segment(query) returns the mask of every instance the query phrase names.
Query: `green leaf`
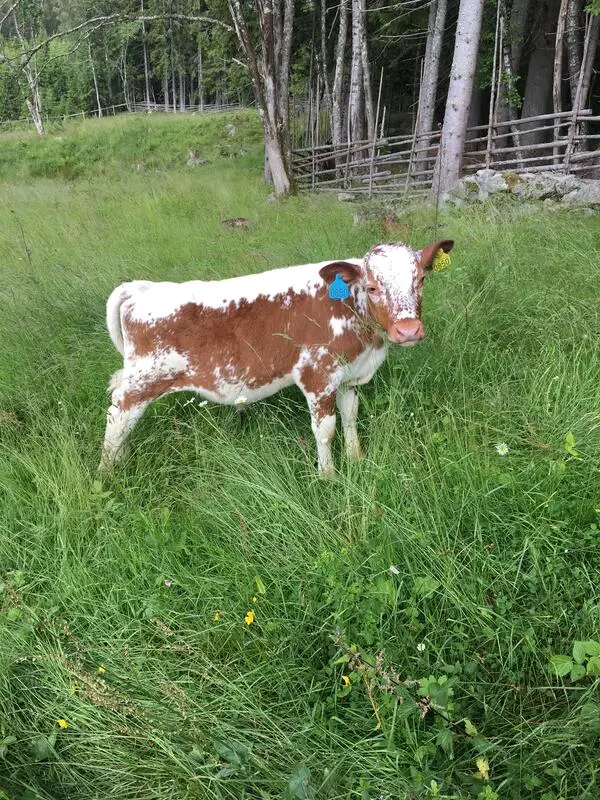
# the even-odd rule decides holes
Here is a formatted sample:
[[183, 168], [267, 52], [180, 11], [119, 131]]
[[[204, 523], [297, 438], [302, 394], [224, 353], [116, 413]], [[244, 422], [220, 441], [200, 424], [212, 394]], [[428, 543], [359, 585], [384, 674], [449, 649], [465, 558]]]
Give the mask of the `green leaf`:
[[600, 735], [600, 705], [594, 702], [590, 702], [583, 705], [580, 710], [580, 717], [582, 721], [594, 735]]
[[25, 582], [25, 578], [24, 574], [21, 570], [17, 570], [8, 573], [9, 577], [9, 582], [11, 586], [18, 589], [24, 586]]
[[586, 674], [586, 668], [581, 664], [575, 664], [572, 669], [570, 673], [570, 680], [574, 682], [578, 680]]
[[563, 447], [565, 451], [570, 455], [576, 458], [580, 458], [580, 454], [575, 448], [575, 438], [573, 433], [570, 431], [566, 434]]
[[581, 641], [575, 641], [573, 647], [573, 657], [579, 666], [584, 662], [586, 657], [585, 642]]
[[344, 664], [348, 663], [348, 662], [350, 658], [348, 654], [344, 654], [337, 658], [334, 662], [333, 660], [332, 665], [337, 665]]
[[600, 655], [596, 655], [591, 657], [590, 657], [587, 663], [587, 676], [600, 676]]
[[449, 727], [443, 727], [438, 733], [436, 739], [436, 743], [451, 760], [453, 757], [453, 737]]
[[225, 778], [230, 777], [234, 775], [238, 772], [239, 767], [234, 765], [230, 765], [221, 769], [216, 775], [217, 778]]
[[255, 576], [255, 583], [257, 590], [260, 595], [262, 595], [266, 594], [266, 587], [262, 580], [259, 576]]
[[215, 748], [218, 755], [226, 761], [238, 767], [242, 766], [247, 759], [249, 754], [247, 747], [239, 742], [233, 741], [227, 744], [219, 742], [215, 744]]
[[413, 590], [415, 595], [425, 598], [431, 595], [440, 587], [440, 582], [429, 576], [424, 576], [414, 578]]
[[465, 719], [464, 722], [467, 735], [472, 736], [476, 736], [478, 732], [476, 727], [475, 726], [469, 719]]
[[9, 746], [17, 741], [17, 737], [13, 735], [9, 735], [0, 741], [0, 758], [4, 758]]
[[54, 746], [56, 739], [56, 734], [54, 733], [49, 736], [40, 736], [34, 739], [31, 744], [31, 748], [33, 759], [36, 761], [42, 761], [51, 758], [55, 755]]
[[585, 651], [588, 656], [600, 656], [600, 643], [594, 640], [587, 640], [581, 643], [585, 646]]
[[573, 647], [573, 657], [577, 662], [578, 664], [582, 664], [588, 656], [596, 656], [600, 655], [600, 643], [594, 640], [585, 640], [581, 641], [575, 641]]
[[569, 656], [563, 655], [553, 655], [550, 660], [550, 665], [556, 676], [563, 677], [571, 671], [574, 665], [572, 660]]
[[311, 773], [306, 765], [301, 764], [288, 782], [288, 791], [291, 798], [297, 798], [297, 800], [312, 800], [316, 797], [314, 788], [311, 784]]

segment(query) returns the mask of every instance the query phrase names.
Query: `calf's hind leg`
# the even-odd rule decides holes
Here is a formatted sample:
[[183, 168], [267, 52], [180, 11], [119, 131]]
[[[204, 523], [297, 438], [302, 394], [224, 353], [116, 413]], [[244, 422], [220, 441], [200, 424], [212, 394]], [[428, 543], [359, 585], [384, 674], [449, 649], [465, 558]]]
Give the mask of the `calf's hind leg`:
[[123, 455], [123, 446], [130, 433], [150, 403], [151, 399], [135, 400], [133, 395], [128, 391], [127, 380], [122, 380], [123, 371], [118, 371], [113, 378], [111, 382], [112, 393], [111, 404], [107, 412], [105, 436], [99, 468], [99, 472], [103, 473], [110, 469]]

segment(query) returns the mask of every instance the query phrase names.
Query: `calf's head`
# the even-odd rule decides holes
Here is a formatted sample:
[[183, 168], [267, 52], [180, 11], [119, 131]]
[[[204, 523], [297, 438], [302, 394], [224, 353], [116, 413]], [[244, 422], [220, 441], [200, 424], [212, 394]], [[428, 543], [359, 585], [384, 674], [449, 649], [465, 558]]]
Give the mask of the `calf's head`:
[[337, 274], [341, 274], [346, 283], [357, 285], [366, 293], [369, 315], [385, 330], [390, 341], [403, 346], [411, 346], [424, 338], [424, 328], [421, 318], [421, 306], [424, 277], [431, 269], [436, 254], [440, 249], [447, 253], [455, 246], [453, 240], [443, 240], [416, 251], [404, 243], [381, 244], [374, 247], [367, 253], [360, 267], [343, 261], [328, 265], [319, 272], [326, 282], [330, 284]]

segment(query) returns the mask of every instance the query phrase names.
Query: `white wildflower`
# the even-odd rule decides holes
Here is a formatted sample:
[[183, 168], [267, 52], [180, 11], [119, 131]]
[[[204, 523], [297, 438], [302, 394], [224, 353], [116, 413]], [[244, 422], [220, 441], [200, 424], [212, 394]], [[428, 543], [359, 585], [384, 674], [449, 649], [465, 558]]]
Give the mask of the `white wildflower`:
[[392, 575], [399, 575], [400, 573], [399, 569], [395, 566], [390, 564], [389, 571]]
[[423, 642], [419, 642], [421, 643], [417, 644], [417, 651], [422, 653], [423, 652], [425, 651], [426, 647], [425, 643]]
[[496, 452], [501, 456], [505, 456], [508, 454], [509, 450], [507, 445], [503, 442], [502, 442], [495, 445]]

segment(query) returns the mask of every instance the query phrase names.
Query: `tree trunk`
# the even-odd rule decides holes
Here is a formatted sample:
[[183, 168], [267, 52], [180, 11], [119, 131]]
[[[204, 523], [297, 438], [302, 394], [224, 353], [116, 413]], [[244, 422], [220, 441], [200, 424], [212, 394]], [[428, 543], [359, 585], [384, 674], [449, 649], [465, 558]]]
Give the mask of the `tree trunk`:
[[25, 68], [26, 79], [31, 93], [31, 99], [27, 98], [26, 103], [35, 126], [36, 130], [39, 135], [44, 135], [45, 131], [42, 115], [41, 100], [39, 89], [39, 82], [37, 72], [35, 74], [28, 64]]
[[460, 177], [467, 121], [473, 88], [483, 11], [484, 0], [461, 0], [457, 23], [456, 38], [439, 153], [435, 168], [432, 189], [436, 197], [451, 188]]
[[347, 36], [349, 0], [340, 0], [339, 11], [339, 21], [338, 36], [336, 46], [336, 61], [332, 97], [332, 139], [333, 145], [337, 147], [343, 143], [342, 109], [343, 105], [342, 95], [344, 71], [344, 59]]
[[[562, 75], [565, 25], [569, 0], [561, 0], [557, 23], [555, 42], [555, 49], [553, 71], [553, 112], [557, 113], [562, 111]], [[555, 118], [553, 128], [553, 139], [556, 143], [560, 133], [559, 120]], [[554, 159], [555, 164], [560, 163], [559, 152], [559, 148], [555, 145], [553, 149]]]
[[358, 0], [360, 25], [361, 52], [362, 70], [364, 88], [365, 110], [365, 116], [367, 127], [367, 136], [370, 141], [373, 141], [375, 134], [375, 123], [370, 63], [368, 49], [368, 42], [366, 30], [365, 5], [365, 0]]
[[164, 108], [165, 112], [169, 112], [169, 90], [168, 77], [166, 74], [163, 78], [163, 90]]
[[89, 59], [93, 80], [96, 98], [97, 106], [97, 113], [99, 118], [102, 117], [102, 111], [96, 74], [94, 62], [92, 56], [90, 39], [88, 37], [88, 53]]
[[198, 99], [199, 111], [203, 113], [204, 107], [204, 99], [203, 76], [203, 67], [202, 46], [199, 40], [198, 47]]
[[572, 108], [575, 103], [579, 73], [581, 66], [581, 40], [579, 31], [580, 21], [580, 4], [579, 0], [569, 0], [568, 4], [565, 30], [567, 49], [568, 73]]
[[430, 162], [426, 151], [431, 141], [430, 137], [433, 127], [441, 55], [447, 8], [447, 0], [433, 0], [430, 7], [427, 39], [423, 69], [423, 75], [420, 88], [419, 105], [419, 114], [417, 122], [416, 139], [417, 149], [423, 151], [415, 161], [415, 171], [420, 172], [427, 168]]
[[257, 7], [262, 57], [258, 58], [240, 0], [227, 0], [238, 42], [246, 57], [246, 63], [251, 79], [255, 98], [263, 126], [265, 146], [265, 174], [269, 172], [272, 178], [276, 195], [286, 194], [293, 189], [289, 127], [289, 69], [293, 28], [294, 0], [285, 0], [283, 18], [281, 14], [279, 2], [275, 0], [277, 8], [273, 7], [274, 0], [254, 0]]
[[181, 70], [179, 73], [179, 91], [180, 111], [185, 112], [185, 76]]
[[[30, 93], [30, 97], [26, 99], [26, 103], [36, 130], [39, 135], [44, 135], [45, 131], [42, 115], [42, 111], [39, 81], [39, 74], [35, 65], [32, 66], [32, 61], [25, 57], [22, 63], [22, 68], [24, 72]], [[22, 45], [24, 50], [26, 50], [27, 43], [19, 25], [15, 8], [16, 4], [12, 8], [12, 14], [15, 31]]]
[[[144, 68], [145, 88], [145, 102], [148, 111], [151, 103], [150, 97], [149, 73], [146, 36], [145, 21], [142, 19], [142, 31], [143, 53]], [[144, 16], [144, 4], [143, 0], [140, 0], [141, 15]]]
[[[555, 36], [559, 5], [559, 0], [538, 0], [537, 10], [537, 18], [533, 32], [534, 48], [528, 65], [524, 99], [521, 114], [522, 118], [532, 117], [550, 112], [552, 105], [552, 88]], [[544, 131], [529, 133], [526, 126], [521, 126], [523, 145], [538, 144], [546, 140]], [[528, 127], [540, 127], [535, 123], [530, 123]], [[531, 156], [536, 155], [536, 151], [528, 151]]]
[[[600, 30], [600, 16], [587, 14], [586, 27], [581, 68], [579, 73], [575, 100], [573, 106], [572, 120], [569, 128], [565, 159], [565, 170], [568, 170], [571, 154], [577, 150], [575, 136], [580, 132], [585, 135], [587, 131], [587, 126], [585, 122], [577, 124], [576, 119], [580, 110], [585, 107], [588, 97]], [[598, 167], [588, 171], [587, 177], [598, 178]], [[581, 145], [579, 149], [586, 149]]]
[[513, 0], [508, 27], [509, 34], [507, 37], [507, 43], [510, 42], [510, 57], [512, 70], [515, 75], [519, 75], [520, 71], [523, 46], [526, 36], [527, 23], [531, 4], [531, 0]]
[[333, 101], [328, 69], [327, 53], [326, 20], [326, 0], [321, 0], [320, 11], [320, 64], [323, 76], [324, 96], [330, 131], [333, 132]]
[[361, 0], [352, 0], [352, 49], [349, 98], [348, 103], [349, 126], [349, 138], [350, 142], [360, 141], [363, 137], [362, 114], [363, 83], [362, 70], [362, 47], [361, 24]]

